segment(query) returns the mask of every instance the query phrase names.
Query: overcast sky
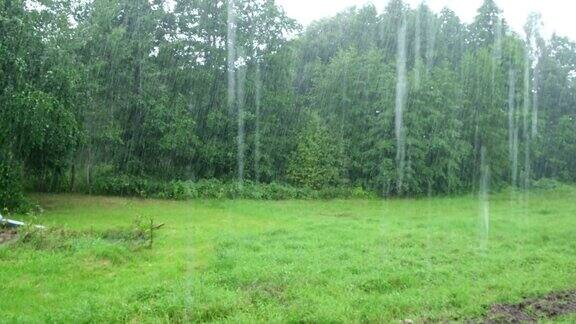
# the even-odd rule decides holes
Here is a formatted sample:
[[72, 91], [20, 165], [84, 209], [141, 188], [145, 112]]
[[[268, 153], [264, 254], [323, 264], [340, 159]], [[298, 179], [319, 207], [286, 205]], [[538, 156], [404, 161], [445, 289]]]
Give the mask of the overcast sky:
[[[509, 24], [517, 31], [521, 32], [529, 13], [535, 11], [541, 13], [544, 24], [543, 34], [549, 36], [554, 32], [560, 35], [576, 40], [576, 0], [495, 0], [499, 7], [504, 11], [504, 15]], [[275, 0], [278, 4], [284, 8], [289, 16], [296, 19], [302, 24], [306, 25], [312, 21], [324, 17], [331, 16], [347, 7], [363, 5], [369, 3], [375, 4], [380, 13], [389, 0]], [[463, 21], [468, 23], [472, 21], [483, 0], [426, 0], [425, 2], [436, 12], [447, 6], [457, 13]], [[404, 0], [414, 8], [423, 0]]]

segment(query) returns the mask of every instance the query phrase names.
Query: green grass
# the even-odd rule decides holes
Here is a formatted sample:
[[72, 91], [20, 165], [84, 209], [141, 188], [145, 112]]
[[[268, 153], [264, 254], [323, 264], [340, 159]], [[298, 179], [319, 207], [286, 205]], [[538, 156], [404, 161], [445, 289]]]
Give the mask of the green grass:
[[177, 202], [61, 195], [33, 196], [47, 210], [34, 221], [50, 226], [79, 230], [103, 230], [129, 226], [136, 217], [153, 217], [157, 223], [166, 223], [165, 227], [157, 232], [153, 249], [134, 250], [126, 245], [98, 239], [72, 239], [68, 249], [36, 249], [25, 244], [0, 246], [0, 322], [177, 322], [200, 321], [236, 322], [386, 322], [410, 319], [417, 321], [461, 320], [482, 317], [492, 303], [514, 302], [556, 291], [576, 288], [576, 188], [565, 188], [557, 191], [533, 193], [528, 197], [518, 194], [502, 193], [491, 198], [491, 226], [487, 250], [481, 250], [478, 215], [479, 203], [475, 197], [379, 201], [295, 201], [273, 202], [241, 201], [201, 201]]

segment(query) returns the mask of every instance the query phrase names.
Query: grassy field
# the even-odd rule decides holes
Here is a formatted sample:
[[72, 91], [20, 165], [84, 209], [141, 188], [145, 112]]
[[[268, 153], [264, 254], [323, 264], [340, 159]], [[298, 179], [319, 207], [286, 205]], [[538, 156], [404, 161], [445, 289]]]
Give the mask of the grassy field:
[[[491, 197], [491, 225], [487, 249], [481, 249], [477, 198], [471, 197], [378, 201], [296, 201], [274, 202], [238, 201], [200, 201], [180, 202], [60, 195], [33, 196], [46, 210], [33, 220], [45, 225], [73, 230], [103, 230], [129, 226], [136, 217], [153, 217], [156, 223], [166, 223], [165, 227], [157, 231], [153, 248], [138, 248], [108, 240], [70, 237], [63, 248], [45, 249], [18, 243], [0, 246], [0, 322], [177, 322], [200, 321], [236, 322], [396, 322], [407, 319], [415, 321], [458, 321], [483, 317], [490, 305], [497, 303], [518, 302], [525, 298], [576, 288], [576, 188], [534, 193], [527, 197], [520, 194], [504, 193]], [[567, 322], [576, 320], [573, 315], [562, 318]]]

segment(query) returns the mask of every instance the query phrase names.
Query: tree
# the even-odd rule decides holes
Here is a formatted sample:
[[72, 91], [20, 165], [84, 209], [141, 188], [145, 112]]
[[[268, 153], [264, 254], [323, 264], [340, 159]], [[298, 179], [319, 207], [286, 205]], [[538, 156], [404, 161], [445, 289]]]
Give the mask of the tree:
[[72, 105], [75, 95], [73, 68], [67, 66], [67, 60], [58, 49], [57, 44], [68, 39], [69, 34], [66, 2], [53, 1], [44, 9], [27, 9], [24, 1], [5, 1], [0, 1], [0, 104], [1, 108], [0, 113], [0, 161], [7, 180], [11, 184], [1, 189], [4, 193], [0, 205], [15, 205], [15, 197], [20, 197], [22, 185], [18, 181], [21, 174], [25, 174], [30, 182], [38, 181], [37, 189], [50, 189], [61, 185], [64, 175], [81, 138], [76, 111]]
[[479, 9], [473, 23], [471, 24], [469, 29], [470, 33], [470, 37], [469, 41], [475, 49], [490, 47], [495, 43], [497, 35], [497, 30], [498, 24], [500, 24], [502, 20], [501, 16], [502, 12], [493, 0], [485, 0]]
[[470, 144], [463, 139], [463, 125], [458, 116], [458, 110], [461, 104], [458, 94], [459, 90], [457, 80], [457, 75], [450, 69], [448, 63], [433, 69], [429, 77], [425, 79], [418, 91], [412, 93], [407, 112], [406, 120], [407, 138], [407, 153], [409, 162], [405, 184], [405, 192], [419, 195], [423, 194], [452, 193], [460, 192], [464, 189], [465, 183], [461, 176], [463, 162], [467, 159], [471, 151]]
[[327, 128], [321, 122], [320, 118], [312, 113], [309, 117], [305, 127], [299, 136], [298, 143], [296, 150], [293, 154], [289, 163], [288, 178], [293, 184], [314, 189], [320, 189], [325, 187], [338, 185], [341, 179], [342, 166], [338, 148]]
[[[407, 155], [402, 192], [416, 195], [459, 192], [476, 188], [481, 166], [481, 153], [485, 151], [494, 184], [498, 186], [516, 177], [515, 169], [532, 170], [533, 178], [552, 177], [573, 182], [573, 121], [576, 102], [576, 43], [554, 35], [548, 42], [538, 35], [539, 20], [533, 15], [528, 23], [526, 40], [509, 30], [494, 0], [485, 0], [472, 25], [463, 24], [449, 8], [437, 15], [424, 5], [412, 10], [401, 0], [390, 1], [380, 15], [374, 5], [346, 9], [333, 17], [314, 22], [299, 35], [300, 27], [271, 0], [163, 0], [43, 1], [42, 5], [28, 6], [25, 0], [0, 0], [0, 141], [0, 167], [9, 186], [0, 190], [0, 205], [8, 206], [21, 198], [23, 185], [34, 190], [87, 190], [111, 176], [158, 181], [213, 179], [231, 181], [243, 169], [245, 178], [263, 182], [286, 181], [318, 189], [327, 186], [358, 186], [387, 195], [396, 193], [393, 184], [397, 183], [394, 93], [396, 87], [397, 35], [402, 22], [407, 28], [406, 38], [409, 85], [404, 119]], [[245, 151], [245, 159], [238, 159], [239, 151]], [[514, 163], [524, 153], [524, 162]]]
[[[462, 63], [463, 85], [463, 100], [459, 118], [464, 121], [464, 137], [471, 146], [472, 151], [467, 160], [463, 169], [463, 175], [468, 183], [475, 186], [479, 175], [480, 165], [481, 148], [486, 147], [491, 173], [495, 179], [504, 179], [508, 173], [508, 161], [506, 117], [505, 111], [504, 82], [503, 75], [493, 63], [493, 57], [490, 49], [485, 48], [474, 54], [468, 53]], [[497, 184], [497, 181], [492, 181]]]

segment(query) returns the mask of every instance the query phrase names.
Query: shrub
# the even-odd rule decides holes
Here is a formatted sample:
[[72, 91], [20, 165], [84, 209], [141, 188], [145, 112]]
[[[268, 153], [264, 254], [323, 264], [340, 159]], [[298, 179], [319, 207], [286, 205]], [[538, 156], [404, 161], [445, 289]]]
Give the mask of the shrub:
[[301, 187], [307, 187], [319, 190], [320, 189], [339, 184], [342, 178], [343, 166], [343, 158], [341, 149], [328, 129], [322, 122], [320, 118], [317, 114], [311, 114], [308, 119], [308, 122], [302, 130], [298, 140], [298, 144], [295, 151], [289, 161], [288, 174], [288, 178], [290, 182]]
[[14, 163], [0, 160], [0, 211], [17, 212], [22, 212], [28, 209], [29, 205], [24, 196], [22, 186], [20, 174], [21, 174], [20, 167]]
[[556, 190], [564, 187], [566, 186], [562, 183], [558, 181], [553, 179], [544, 178], [533, 182], [532, 185], [533, 188], [539, 190]]
[[125, 175], [116, 175], [108, 173], [103, 173], [93, 182], [93, 186], [85, 191], [95, 194], [167, 199], [181, 200], [198, 199], [241, 199], [266, 200], [313, 199], [359, 198], [358, 199], [372, 198], [376, 196], [360, 188], [338, 187], [330, 187], [317, 190], [309, 188], [300, 188], [275, 182], [267, 184], [256, 183], [248, 180], [241, 185], [237, 182], [224, 182], [216, 179], [202, 180], [197, 182], [176, 180], [168, 182], [160, 181], [154, 179]]

